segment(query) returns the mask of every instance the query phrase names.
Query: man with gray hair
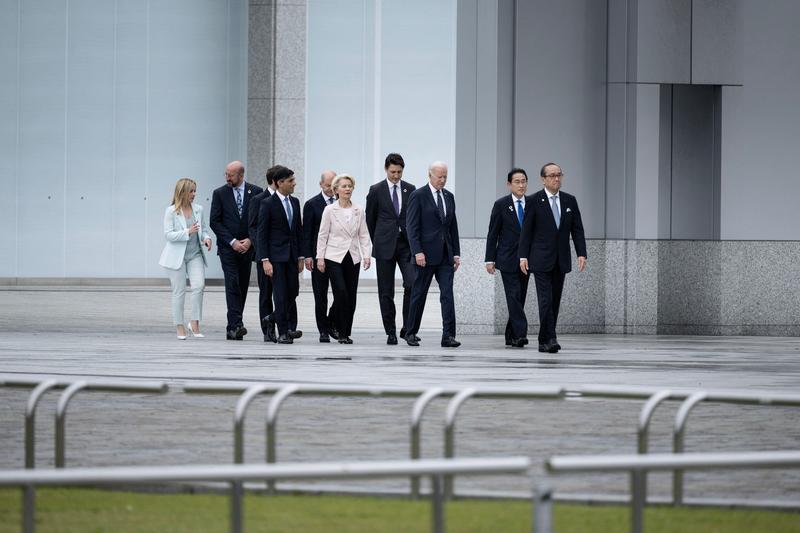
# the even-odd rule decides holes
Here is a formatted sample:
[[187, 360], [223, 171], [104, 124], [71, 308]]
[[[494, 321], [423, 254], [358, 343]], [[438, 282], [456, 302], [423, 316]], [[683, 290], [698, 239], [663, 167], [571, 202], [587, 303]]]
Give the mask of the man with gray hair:
[[412, 287], [409, 315], [408, 320], [409, 324], [405, 339], [409, 346], [419, 346], [420, 338], [416, 335], [419, 330], [429, 287], [434, 275], [440, 288], [440, 298], [443, 326], [441, 346], [455, 348], [461, 345], [455, 338], [455, 312], [453, 294], [453, 282], [454, 272], [460, 267], [460, 247], [454, 197], [452, 193], [444, 189], [447, 179], [448, 169], [446, 164], [437, 160], [428, 167], [429, 185], [418, 188], [410, 195], [406, 222], [411, 253], [411, 259], [416, 271], [416, 277]]

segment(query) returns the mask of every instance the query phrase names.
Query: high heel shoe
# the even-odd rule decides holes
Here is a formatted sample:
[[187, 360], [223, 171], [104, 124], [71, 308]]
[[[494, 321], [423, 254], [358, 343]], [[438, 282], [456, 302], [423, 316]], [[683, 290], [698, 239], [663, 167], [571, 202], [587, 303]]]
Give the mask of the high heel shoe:
[[203, 333], [198, 332], [194, 332], [190, 324], [187, 324], [186, 327], [187, 331], [191, 334], [191, 336], [199, 338], [203, 338], [205, 337]]
[[180, 340], [184, 340], [187, 338], [186, 334], [182, 335], [176, 331], [177, 339]]

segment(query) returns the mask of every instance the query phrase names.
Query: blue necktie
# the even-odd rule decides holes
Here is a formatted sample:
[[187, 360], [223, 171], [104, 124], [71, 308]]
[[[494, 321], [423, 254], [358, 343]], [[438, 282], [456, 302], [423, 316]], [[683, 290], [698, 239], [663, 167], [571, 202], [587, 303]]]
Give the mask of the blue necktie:
[[551, 198], [552, 202], [552, 210], [557, 228], [561, 227], [560, 226], [560, 211], [558, 206], [556, 202], [556, 196], [552, 196]]
[[523, 223], [524, 213], [522, 205], [521, 200], [517, 200], [517, 217], [520, 225], [521, 227]]
[[236, 202], [238, 213], [240, 217], [242, 216], [243, 208], [242, 198], [240, 189], [236, 188], [235, 190], [236, 196]]
[[284, 201], [286, 209], [287, 217], [290, 229], [292, 228], [293, 222], [293, 214], [290, 201], [288, 196], [284, 198]]

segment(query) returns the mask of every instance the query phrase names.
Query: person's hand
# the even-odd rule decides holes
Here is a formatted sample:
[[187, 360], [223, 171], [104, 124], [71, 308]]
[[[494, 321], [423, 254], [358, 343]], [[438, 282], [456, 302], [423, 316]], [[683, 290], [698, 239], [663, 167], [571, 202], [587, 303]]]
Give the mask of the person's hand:
[[266, 276], [272, 277], [273, 273], [273, 266], [269, 260], [263, 260], [262, 263], [262, 267], [264, 272]]
[[426, 265], [426, 258], [424, 253], [418, 253], [416, 254], [415, 255], [415, 261], [417, 265], [421, 267], [425, 267]]
[[582, 256], [578, 256], [578, 266], [579, 272], [583, 272], [585, 268], [586, 264], [586, 257]]
[[318, 258], [317, 261], [317, 270], [322, 273], [326, 272], [325, 271], [325, 267], [326, 267], [324, 258]]
[[486, 270], [489, 274], [494, 275], [495, 273], [495, 264], [493, 263], [487, 263], [485, 266]]
[[212, 246], [212, 242], [210, 238], [206, 238], [204, 242], [204, 243], [209, 251], [210, 251]]
[[454, 256], [454, 272], [458, 270], [460, 266], [461, 262], [460, 257], [456, 256]]
[[298, 259], [297, 266], [297, 270], [298, 274], [301, 274], [303, 270], [304, 266], [304, 259]]
[[371, 265], [371, 258], [369, 257], [367, 257], [363, 259], [363, 264], [364, 264], [363, 268], [365, 271], [369, 269]]
[[188, 235], [192, 235], [199, 232], [200, 226], [198, 222], [196, 222], [189, 228], [188, 229]]
[[244, 248], [244, 251], [241, 253], [246, 253], [251, 248], [252, 244], [251, 240], [248, 238], [246, 238], [240, 241]]
[[523, 274], [527, 275], [528, 273], [528, 263], [527, 259], [520, 259], [520, 269]]
[[232, 243], [232, 248], [237, 252], [241, 254], [246, 252], [246, 249], [240, 240], [235, 240], [233, 244]]
[[305, 261], [305, 266], [306, 270], [311, 271], [313, 271], [313, 258], [306, 258]]

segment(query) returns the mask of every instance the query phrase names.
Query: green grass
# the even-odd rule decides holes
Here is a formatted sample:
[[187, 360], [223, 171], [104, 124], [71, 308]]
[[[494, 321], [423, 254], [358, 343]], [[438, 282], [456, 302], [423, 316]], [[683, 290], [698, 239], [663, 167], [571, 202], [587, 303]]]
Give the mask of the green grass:
[[[150, 494], [82, 489], [60, 489], [40, 489], [37, 493], [37, 531], [67, 533], [219, 532], [228, 530], [228, 499], [225, 495]], [[248, 533], [329, 532], [428, 532], [431, 524], [429, 502], [346, 496], [279, 496], [247, 495], [245, 502], [245, 529]], [[787, 533], [800, 531], [800, 513], [765, 511], [657, 507], [646, 509], [645, 524], [647, 533], [751, 533], [756, 532]], [[529, 532], [531, 528], [530, 503], [519, 501], [460, 500], [446, 504], [447, 530], [451, 532]], [[594, 531], [608, 533], [629, 531], [628, 508], [620, 506], [593, 506], [556, 504], [556, 533], [565, 533]], [[0, 533], [20, 531], [21, 492], [16, 489], [0, 489]]]

